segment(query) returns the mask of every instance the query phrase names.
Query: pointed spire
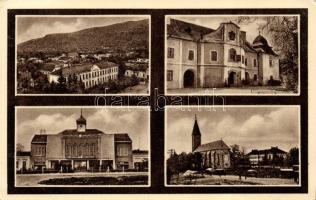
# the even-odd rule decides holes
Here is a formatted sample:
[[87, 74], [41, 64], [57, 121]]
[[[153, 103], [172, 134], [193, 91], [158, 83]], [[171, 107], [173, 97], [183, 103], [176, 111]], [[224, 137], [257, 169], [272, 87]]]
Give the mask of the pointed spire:
[[195, 120], [193, 128], [192, 135], [201, 135], [199, 127], [197, 120], [197, 117], [195, 113]]

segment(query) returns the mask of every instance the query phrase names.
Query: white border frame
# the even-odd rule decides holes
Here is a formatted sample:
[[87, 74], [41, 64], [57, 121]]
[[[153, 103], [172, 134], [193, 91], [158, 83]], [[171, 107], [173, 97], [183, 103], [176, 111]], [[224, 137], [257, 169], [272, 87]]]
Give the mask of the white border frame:
[[[14, 177], [15, 183], [14, 187], [25, 188], [33, 187], [48, 188], [55, 187], [60, 188], [64, 187], [69, 188], [90, 188], [92, 187], [103, 188], [128, 187], [135, 187], [139, 188], [143, 187], [147, 188], [151, 187], [151, 130], [150, 132], [151, 128], [150, 120], [151, 116], [150, 107], [148, 106], [15, 106], [15, 118], [14, 149]], [[17, 133], [16, 135], [17, 129], [17, 110], [22, 108], [25, 109], [38, 109], [59, 108], [66, 108], [64, 109], [70, 108], [74, 109], [75, 108], [103, 109], [125, 109], [129, 110], [136, 109], [142, 109], [147, 110], [148, 114], [148, 154], [149, 158], [148, 165], [148, 184], [146, 185], [51, 185], [29, 186], [21, 186], [17, 185], [16, 178], [17, 173], [16, 172], [16, 143]], [[68, 177], [68, 174], [64, 178]], [[69, 177], [71, 177], [70, 173]], [[122, 176], [124, 175], [123, 173]]]
[[[238, 14], [220, 15], [216, 15], [208, 14], [210, 15], [194, 14], [188, 15], [166, 14], [165, 17], [165, 30], [164, 41], [165, 49], [166, 49], [168, 48], [167, 41], [167, 25], [168, 19], [172, 18], [173, 17], [185, 17], [189, 18], [202, 17], [208, 18], [217, 17], [232, 17], [247, 16], [249, 17], [254, 16], [258, 17], [279, 16], [297, 16], [298, 18], [298, 24], [297, 22], [298, 30], [298, 92], [293, 94], [289, 93], [281, 94], [266, 93], [262, 94], [251, 94], [235, 93], [237, 94], [221, 93], [216, 94], [214, 95], [225, 96], [300, 96], [301, 92], [301, 81], [300, 77], [301, 73], [301, 65], [300, 61], [301, 59], [300, 50], [301, 44], [300, 46], [301, 39], [300, 41], [301, 28], [300, 19], [301, 21], [300, 14], [273, 14], [275, 15], [267, 14], [248, 14], [250, 15], [244, 14]], [[167, 89], [168, 83], [165, 75], [164, 86], [165, 84], [164, 90], [165, 96], [211, 96], [215, 94], [211, 93], [191, 93], [187, 94], [179, 93], [181, 94], [173, 93], [168, 93], [168, 87]], [[168, 65], [167, 55], [165, 50], [164, 65], [164, 72], [166, 76], [167, 63]], [[204, 89], [208, 89], [212, 92], [213, 88], [206, 88]], [[305, 67], [308, 68], [308, 66]], [[201, 89], [203, 89], [202, 86]]]
[[[15, 72], [14, 76], [15, 86], [15, 96], [96, 96], [100, 95], [109, 96], [149, 96], [151, 93], [151, 39], [151, 15], [147, 14], [130, 15], [126, 14], [109, 15], [103, 14], [98, 15], [94, 14], [90, 15], [46, 15], [42, 14], [44, 15], [15, 15], [15, 53], [14, 60]], [[27, 94], [19, 94], [17, 91], [17, 44], [18, 46], [17, 39], [17, 19], [20, 17], [57, 17], [88, 17], [86, 18], [91, 17], [91, 18], [96, 17], [105, 17], [103, 18], [112, 17], [127, 17], [125, 18], [134, 17], [144, 17], [148, 18], [148, 43], [149, 41], [148, 50], [148, 57], [149, 61], [148, 63], [149, 73], [148, 88], [148, 93], [140, 94], [126, 93], [110, 94], [112, 93], [100, 94], [70, 94], [72, 93], [66, 94], [49, 94], [45, 93]]]
[[[164, 120], [165, 125], [164, 132], [165, 130], [164, 139], [165, 143], [164, 148], [164, 186], [167, 187], [216, 187], [214, 188], [223, 187], [258, 187], [256, 188], [265, 187], [292, 187], [294, 188], [301, 187], [301, 164], [302, 166], [301, 159], [301, 154], [302, 156], [301, 149], [301, 106], [299, 105], [218, 105], [200, 106], [196, 105], [194, 106], [165, 106], [165, 112], [164, 116], [165, 122]], [[275, 108], [290, 107], [297, 108], [298, 112], [298, 135], [299, 161], [299, 184], [297, 185], [168, 185], [167, 182], [167, 174], [166, 176], [167, 168], [167, 159], [168, 155], [167, 142], [167, 122], [168, 124], [167, 115], [167, 110], [170, 108], [178, 108], [180, 113], [181, 112], [186, 112], [179, 109], [183, 108], [181, 109], [199, 108], [206, 109], [210, 109], [214, 108], [223, 109], [224, 107], [227, 108], [231, 107], [240, 108], [250, 108], [257, 107], [266, 108], [264, 107]], [[217, 111], [209, 111], [214, 113]]]

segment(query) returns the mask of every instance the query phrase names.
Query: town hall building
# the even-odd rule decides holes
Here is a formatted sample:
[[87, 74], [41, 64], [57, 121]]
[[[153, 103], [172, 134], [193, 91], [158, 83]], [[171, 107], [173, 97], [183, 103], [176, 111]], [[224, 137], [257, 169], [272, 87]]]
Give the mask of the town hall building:
[[107, 134], [97, 129], [88, 129], [86, 120], [81, 113], [80, 117], [76, 121], [76, 128], [64, 130], [57, 134], [38, 134], [34, 136], [31, 142], [31, 168], [36, 169], [56, 169], [64, 171], [62, 172], [73, 171], [99, 171], [103, 170], [105, 171], [118, 169], [119, 170], [125, 170], [133, 168], [132, 151], [132, 141], [127, 133], [123, 133]]
[[221, 23], [217, 30], [174, 19], [170, 19], [170, 23], [167, 26], [167, 72], [166, 76], [168, 89], [176, 89], [189, 87], [198, 88], [209, 88], [229, 86], [233, 87], [241, 85], [242, 83], [256, 85], [267, 85], [269, 80], [279, 80], [279, 57], [273, 50], [266, 39], [259, 33], [252, 43], [248, 42], [246, 36], [246, 32], [241, 30], [239, 26], [232, 22]]
[[192, 133], [192, 152], [195, 153], [200, 153], [202, 156], [202, 166], [206, 168], [211, 168], [214, 170], [223, 170], [227, 169], [231, 167], [230, 154], [230, 150], [229, 146], [222, 140], [223, 139], [203, 144], [201, 144], [201, 134], [197, 119], [196, 115]]

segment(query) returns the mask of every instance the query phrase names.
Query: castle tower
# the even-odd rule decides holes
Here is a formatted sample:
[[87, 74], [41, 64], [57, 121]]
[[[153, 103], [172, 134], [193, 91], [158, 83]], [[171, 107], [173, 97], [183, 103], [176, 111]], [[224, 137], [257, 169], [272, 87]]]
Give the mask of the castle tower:
[[82, 115], [82, 110], [81, 108], [81, 113], [80, 117], [76, 120], [77, 126], [77, 131], [80, 132], [85, 132], [86, 130], [86, 120]]
[[192, 133], [192, 152], [199, 146], [201, 145], [201, 135], [200, 130], [198, 124], [196, 114], [195, 116], [195, 120]]

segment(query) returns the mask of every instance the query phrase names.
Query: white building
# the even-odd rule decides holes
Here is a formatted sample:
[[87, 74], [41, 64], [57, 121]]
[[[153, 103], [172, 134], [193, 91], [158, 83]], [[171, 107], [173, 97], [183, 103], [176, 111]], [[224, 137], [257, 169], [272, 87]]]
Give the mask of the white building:
[[86, 89], [109, 81], [112, 80], [116, 80], [118, 76], [118, 65], [114, 63], [110, 62], [99, 62], [101, 63], [94, 64], [88, 63], [90, 64], [75, 65], [71, 67], [64, 68], [56, 71], [48, 75], [48, 79], [50, 83], [53, 82], [57, 83], [59, 78], [60, 70], [62, 70], [62, 72], [67, 81], [69, 75], [77, 75], [77, 79], [82, 81], [83, 82]]

